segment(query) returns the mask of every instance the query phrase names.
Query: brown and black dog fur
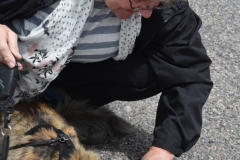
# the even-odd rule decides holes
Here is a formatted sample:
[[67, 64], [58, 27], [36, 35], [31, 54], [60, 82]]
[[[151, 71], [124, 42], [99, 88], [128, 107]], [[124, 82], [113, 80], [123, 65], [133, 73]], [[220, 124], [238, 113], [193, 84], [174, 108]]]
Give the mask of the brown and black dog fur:
[[[40, 124], [48, 124], [64, 132], [72, 141], [75, 147], [74, 151], [72, 152], [70, 156], [72, 160], [98, 160], [99, 158], [98, 154], [94, 152], [85, 150], [82, 143], [93, 144], [99, 143], [105, 140], [113, 138], [119, 138], [133, 131], [133, 127], [128, 123], [114, 114], [114, 113], [105, 107], [101, 107], [96, 109], [81, 102], [73, 102], [69, 103], [69, 101], [58, 105], [54, 107], [51, 107], [45, 103], [41, 102], [29, 102], [23, 101], [14, 106], [10, 126], [13, 128], [10, 136], [10, 147], [28, 143], [31, 142], [40, 142], [46, 140], [57, 138], [57, 133], [52, 129], [48, 129], [42, 128], [32, 135], [25, 135], [26, 132]], [[22, 159], [27, 160], [31, 159], [32, 160], [59, 160], [59, 149], [55, 149], [48, 146], [26, 146], [15, 149], [9, 150], [8, 156], [8, 160], [18, 160]], [[3, 115], [0, 116], [0, 125], [3, 126]], [[1, 134], [0, 137], [2, 140]]]

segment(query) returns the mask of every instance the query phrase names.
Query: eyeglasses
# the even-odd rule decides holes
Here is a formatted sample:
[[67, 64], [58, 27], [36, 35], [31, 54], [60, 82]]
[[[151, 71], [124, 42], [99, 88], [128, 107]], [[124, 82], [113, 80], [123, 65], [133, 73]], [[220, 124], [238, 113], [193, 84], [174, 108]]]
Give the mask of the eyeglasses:
[[154, 8], [149, 8], [148, 6], [145, 8], [136, 8], [132, 6], [132, 2], [133, 1], [129, 0], [131, 10], [137, 11], [142, 10], [160, 10], [168, 8], [170, 8], [170, 5], [156, 6], [152, 7]]

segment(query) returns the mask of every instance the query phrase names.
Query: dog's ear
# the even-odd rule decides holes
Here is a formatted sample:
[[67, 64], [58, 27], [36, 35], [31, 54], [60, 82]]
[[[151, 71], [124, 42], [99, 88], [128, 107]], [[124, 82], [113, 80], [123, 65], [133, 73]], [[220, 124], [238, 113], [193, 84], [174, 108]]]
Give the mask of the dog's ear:
[[70, 159], [73, 160], [99, 160], [99, 155], [97, 153], [90, 151], [86, 150], [80, 142], [79, 144], [79, 140], [76, 132], [74, 128], [75, 127], [69, 126], [68, 126], [63, 129], [63, 131], [64, 133], [68, 135], [68, 136], [71, 140], [74, 145], [74, 150], [70, 155]]

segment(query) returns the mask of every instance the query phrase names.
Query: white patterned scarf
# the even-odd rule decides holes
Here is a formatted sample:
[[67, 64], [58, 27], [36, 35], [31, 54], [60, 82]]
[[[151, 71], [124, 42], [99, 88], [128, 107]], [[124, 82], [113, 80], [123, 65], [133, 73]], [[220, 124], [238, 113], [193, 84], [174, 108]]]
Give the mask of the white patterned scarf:
[[[20, 99], [32, 97], [42, 92], [46, 89], [50, 82], [54, 80], [60, 72], [70, 60], [74, 52], [75, 47], [79, 39], [86, 21], [93, 8], [94, 0], [61, 0], [59, 4], [51, 14], [47, 16], [39, 26], [31, 31], [29, 35], [25, 37], [19, 35], [19, 51], [23, 58], [23, 69], [19, 75], [18, 85], [15, 91], [13, 99], [16, 104]], [[121, 20], [121, 26], [118, 55], [112, 58], [116, 60], [123, 60], [132, 52], [136, 38], [140, 32], [141, 26], [141, 16], [139, 13], [135, 13], [130, 19]]]

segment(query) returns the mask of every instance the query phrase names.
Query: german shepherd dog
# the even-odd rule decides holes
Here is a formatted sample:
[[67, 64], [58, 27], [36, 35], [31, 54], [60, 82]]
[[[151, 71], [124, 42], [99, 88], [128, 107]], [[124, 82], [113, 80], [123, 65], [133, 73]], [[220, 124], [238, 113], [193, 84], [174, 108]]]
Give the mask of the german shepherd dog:
[[[87, 151], [82, 144], [97, 144], [113, 138], [120, 138], [134, 130], [132, 126], [121, 118], [116, 115], [106, 107], [101, 107], [96, 109], [92, 106], [88, 106], [85, 102], [70, 102], [68, 101], [55, 106], [51, 106], [44, 102], [34, 101], [21, 101], [13, 109], [11, 121], [10, 125], [12, 129], [10, 136], [10, 143], [8, 156], [8, 160], [56, 160], [60, 159], [63, 160], [67, 159], [76, 160], [98, 160], [99, 158], [98, 154], [92, 151]], [[0, 125], [3, 126], [3, 114], [0, 118]], [[2, 139], [2, 134], [0, 134], [0, 138]]]

